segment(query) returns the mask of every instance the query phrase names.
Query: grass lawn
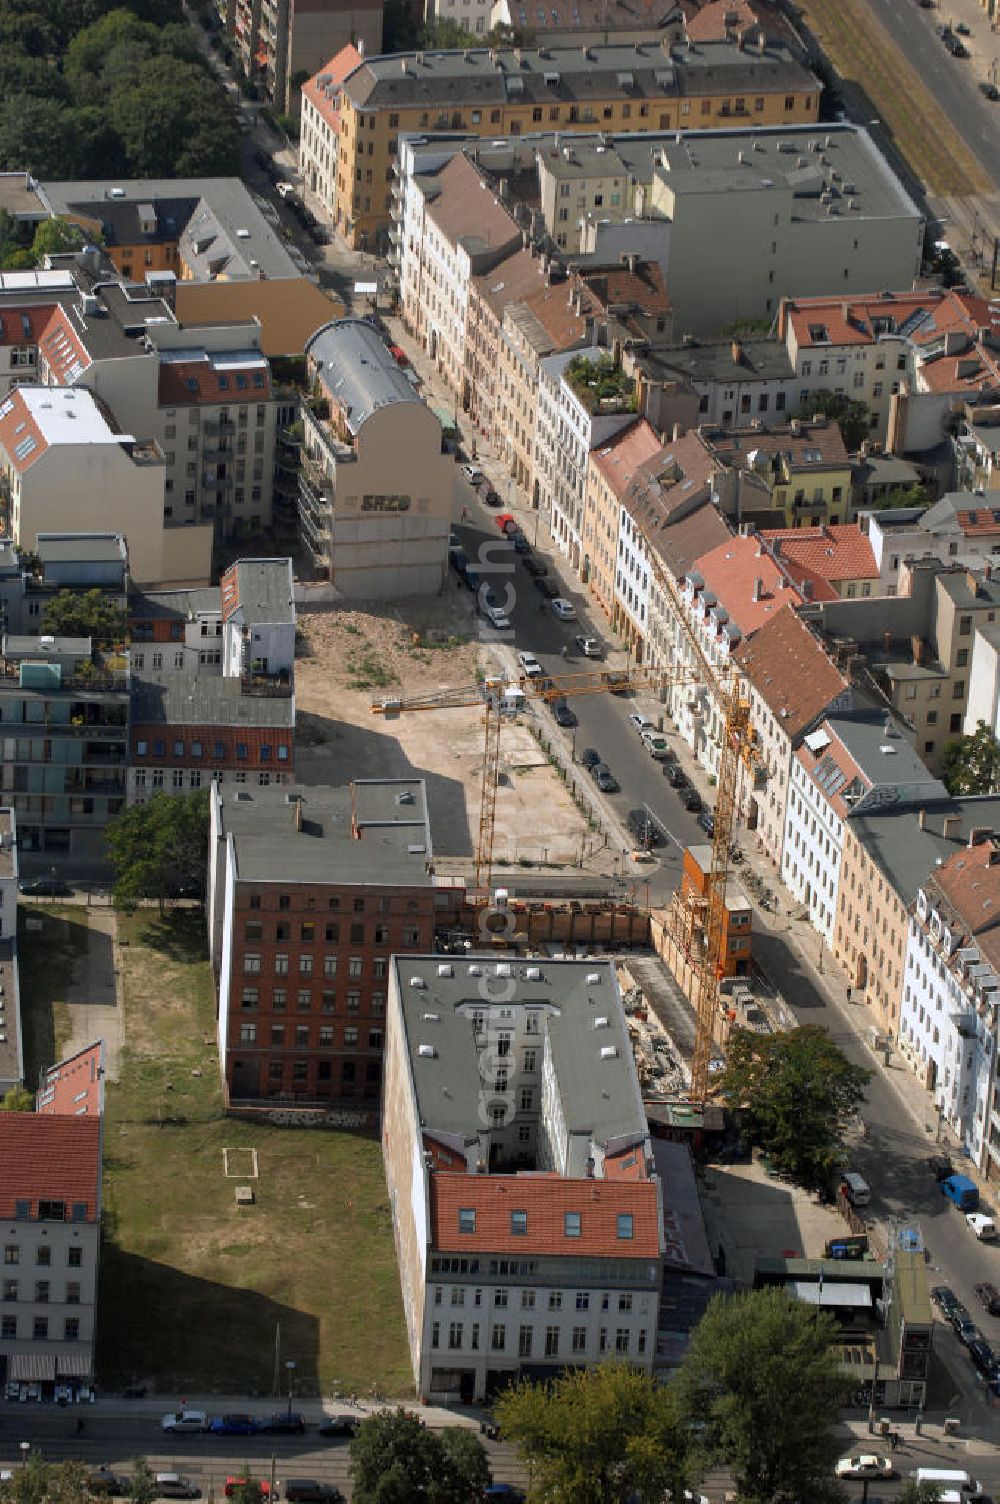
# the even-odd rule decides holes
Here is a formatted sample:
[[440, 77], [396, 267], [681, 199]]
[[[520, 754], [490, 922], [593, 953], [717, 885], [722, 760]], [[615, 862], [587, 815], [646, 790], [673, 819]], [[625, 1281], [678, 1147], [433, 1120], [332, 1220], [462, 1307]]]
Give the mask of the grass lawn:
[[[897, 147], [915, 173], [932, 193], [962, 197], [989, 191], [985, 175], [918, 73], [914, 70], [864, 0], [801, 0], [803, 14], [811, 30], [841, 77], [862, 87], [875, 111], [891, 132]], [[941, 68], [952, 65], [942, 47]]]
[[20, 900], [18, 906], [18, 958], [25, 1081], [30, 1089], [37, 1085], [40, 1070], [47, 1068], [60, 1058], [71, 1033], [66, 993], [75, 973], [83, 964], [87, 952], [88, 909], [74, 905], [33, 904]]
[[[390, 1394], [413, 1392], [389, 1211], [378, 1140], [357, 1134], [276, 1128], [224, 1119], [214, 1039], [214, 997], [202, 916], [186, 910], [160, 916], [148, 911], [119, 918], [126, 1032], [119, 1083], [108, 1088], [105, 1151], [106, 1236], [102, 1258], [98, 1368], [103, 1384], [117, 1387], [134, 1378], [152, 1381], [162, 1392], [271, 1392], [278, 1339], [283, 1386], [286, 1360], [296, 1362], [296, 1391], [304, 1395], [330, 1390], [336, 1379], [359, 1391], [377, 1379]], [[225, 1178], [225, 1149], [256, 1149], [259, 1179], [246, 1176], [250, 1154], [229, 1155], [238, 1178]], [[234, 1192], [241, 1183], [254, 1186], [256, 1205], [237, 1209]]]

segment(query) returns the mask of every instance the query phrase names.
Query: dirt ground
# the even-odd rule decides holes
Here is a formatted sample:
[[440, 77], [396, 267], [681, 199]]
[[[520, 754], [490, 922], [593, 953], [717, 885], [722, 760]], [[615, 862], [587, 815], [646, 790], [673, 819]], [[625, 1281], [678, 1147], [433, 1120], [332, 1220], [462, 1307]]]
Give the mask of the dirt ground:
[[[356, 610], [341, 605], [325, 611], [299, 612], [298, 623], [304, 641], [296, 666], [297, 778], [304, 783], [339, 783], [354, 777], [424, 777], [427, 782], [434, 845], [438, 858], [467, 861], [474, 852], [478, 830], [484, 738], [483, 718], [475, 703], [459, 708], [409, 713], [387, 720], [372, 713], [371, 704], [398, 695], [405, 700], [467, 685], [473, 702], [478, 697], [477, 676], [496, 669], [477, 637], [478, 623], [468, 593], [449, 587], [441, 597], [370, 603]], [[530, 714], [503, 728], [495, 827], [496, 863], [577, 864], [587, 833], [586, 823], [530, 731]]]

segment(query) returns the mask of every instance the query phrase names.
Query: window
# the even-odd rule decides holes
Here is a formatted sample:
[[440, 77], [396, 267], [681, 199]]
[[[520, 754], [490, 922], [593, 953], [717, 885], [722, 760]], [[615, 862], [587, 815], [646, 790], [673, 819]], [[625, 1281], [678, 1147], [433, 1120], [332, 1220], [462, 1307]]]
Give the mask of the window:
[[78, 1340], [80, 1323], [78, 1318], [70, 1318], [68, 1317], [64, 1319], [64, 1340], [70, 1341], [74, 1341]]
[[[36, 1264], [42, 1267], [49, 1267], [51, 1264], [51, 1246], [47, 1244], [41, 1246], [37, 1249]], [[39, 1216], [42, 1217], [41, 1207], [44, 1203], [40, 1203]]]
[[550, 1358], [558, 1356], [559, 1346], [559, 1328], [556, 1326], [547, 1326], [545, 1333], [545, 1356]]
[[272, 992], [272, 1009], [275, 1011], [284, 1011], [286, 1007], [287, 997], [287, 992], [285, 988], [274, 988]]
[[81, 1287], [79, 1282], [68, 1282], [66, 1286], [66, 1303], [71, 1304], [79, 1304], [81, 1296]]
[[617, 1237], [621, 1240], [631, 1240], [633, 1236], [633, 1215], [628, 1213], [620, 1214], [617, 1215]]
[[459, 1209], [458, 1216], [458, 1229], [459, 1233], [468, 1234], [474, 1234], [476, 1230], [476, 1212], [474, 1208]]
[[519, 1327], [518, 1346], [518, 1355], [522, 1358], [530, 1358], [532, 1351], [533, 1328], [529, 1325], [523, 1325]]
[[959, 649], [956, 658], [956, 666], [960, 668], [968, 667], [969, 659], [969, 649]]
[[548, 1299], [548, 1308], [551, 1310], [560, 1310], [562, 1307], [562, 1291], [550, 1291]]
[[311, 976], [313, 969], [313, 958], [311, 954], [302, 954], [299, 958], [299, 969], [300, 975]]
[[491, 1348], [493, 1351], [500, 1352], [505, 1350], [505, 1325], [497, 1323], [492, 1326], [491, 1335]]
[[259, 975], [261, 970], [261, 958], [259, 953], [246, 953], [244, 956], [244, 974]]
[[297, 990], [297, 1005], [298, 1011], [310, 1011], [312, 1003], [312, 994], [310, 989], [306, 988], [302, 988]]
[[9, 1265], [15, 1265], [19, 1263], [19, 1257], [20, 1251], [18, 1245], [6, 1245], [4, 1249], [4, 1264]]
[[287, 975], [289, 970], [289, 958], [287, 953], [276, 953], [274, 960], [274, 971], [276, 975]]
[[82, 1249], [79, 1247], [70, 1247], [68, 1251], [68, 1263], [69, 1267], [82, 1267]]
[[33, 1323], [33, 1331], [32, 1335], [35, 1340], [44, 1340], [48, 1338], [48, 1319], [43, 1317], [35, 1317]]
[[451, 1350], [462, 1348], [463, 1343], [463, 1324], [459, 1322], [452, 1322], [449, 1326], [449, 1336], [448, 1345]]
[[618, 1308], [620, 1313], [631, 1312], [633, 1301], [633, 1297], [630, 1292], [619, 1295], [619, 1299]]
[[630, 1333], [628, 1329], [617, 1329], [615, 1339], [615, 1352], [621, 1354], [628, 1354], [630, 1346]]
[[257, 1031], [255, 1023], [243, 1023], [240, 1027], [240, 1040], [241, 1044], [252, 1044], [256, 1043]]
[[47, 1303], [49, 1299], [49, 1281], [36, 1281], [35, 1286], [35, 1303]]
[[494, 1305], [498, 1308], [508, 1308], [509, 1292], [505, 1287], [497, 1287], [494, 1292]]
[[356, 979], [361, 977], [363, 973], [363, 962], [362, 958], [356, 957], [350, 957], [348, 965], [348, 974], [350, 978]]
[[589, 1292], [579, 1290], [576, 1294], [576, 1310], [585, 1310], [589, 1309]]
[[564, 1236], [577, 1238], [581, 1236], [581, 1214], [578, 1212], [564, 1212]]
[[6, 1339], [16, 1339], [17, 1335], [17, 1321], [16, 1317], [4, 1316], [0, 1325], [0, 1335]]
[[440, 1323], [436, 1321], [432, 1323], [431, 1336], [431, 1347], [435, 1349], [439, 1347], [440, 1339]]
[[521, 1296], [521, 1307], [523, 1310], [534, 1309], [535, 1305], [535, 1290], [523, 1290]]
[[511, 1234], [525, 1237], [527, 1233], [527, 1212], [523, 1210], [516, 1210], [511, 1212]]
[[575, 1326], [572, 1330], [572, 1342], [571, 1344], [573, 1353], [582, 1353], [586, 1351], [587, 1339], [587, 1328], [584, 1326]]

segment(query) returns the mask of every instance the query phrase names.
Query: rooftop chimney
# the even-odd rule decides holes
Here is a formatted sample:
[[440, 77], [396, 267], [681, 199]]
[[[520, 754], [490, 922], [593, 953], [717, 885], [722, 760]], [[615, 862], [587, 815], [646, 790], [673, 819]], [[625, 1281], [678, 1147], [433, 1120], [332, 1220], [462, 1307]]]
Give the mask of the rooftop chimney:
[[926, 808], [920, 808], [918, 815], [918, 827], [922, 832], [926, 827]]
[[892, 644], [893, 642], [891, 630], [887, 629], [883, 633], [883, 650], [887, 653], [892, 652]]
[[923, 638], [915, 634], [911, 639], [912, 657], [914, 664], [919, 665], [923, 663], [925, 654]]
[[680, 421], [675, 421], [672, 430], [672, 441], [676, 442], [683, 437], [685, 432], [684, 426]]
[[741, 365], [743, 354], [743, 347], [740, 341], [734, 339], [731, 344], [731, 354], [734, 365]]
[[757, 577], [754, 581], [752, 596], [753, 602], [759, 602], [762, 596], [763, 590], [763, 578]]
[[961, 815], [957, 813], [952, 813], [944, 816], [942, 823], [942, 837], [949, 840], [956, 825], [961, 825]]

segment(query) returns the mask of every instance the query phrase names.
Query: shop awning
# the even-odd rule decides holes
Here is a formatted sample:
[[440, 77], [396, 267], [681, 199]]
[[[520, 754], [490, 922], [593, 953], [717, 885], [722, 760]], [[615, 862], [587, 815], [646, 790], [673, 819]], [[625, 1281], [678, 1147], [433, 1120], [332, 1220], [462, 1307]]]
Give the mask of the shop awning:
[[54, 1381], [56, 1376], [56, 1357], [54, 1353], [16, 1353], [8, 1356], [7, 1375], [9, 1381], [32, 1382]]
[[55, 1356], [56, 1370], [60, 1378], [90, 1378], [92, 1370], [92, 1361], [91, 1354], [86, 1347], [56, 1352]]

